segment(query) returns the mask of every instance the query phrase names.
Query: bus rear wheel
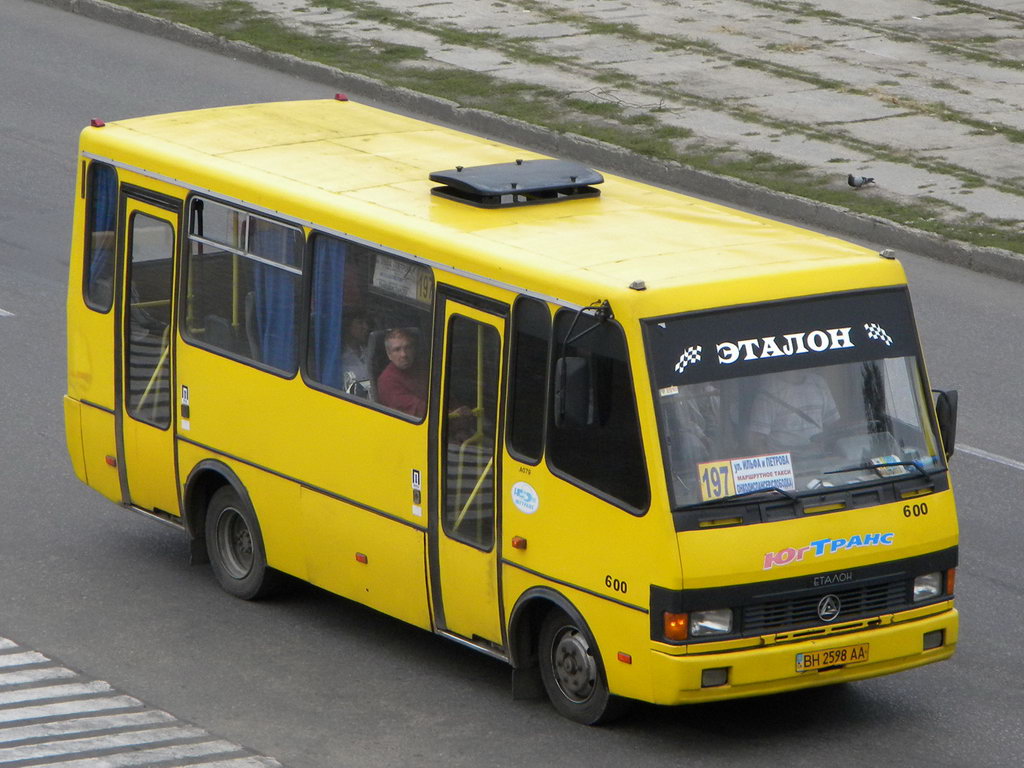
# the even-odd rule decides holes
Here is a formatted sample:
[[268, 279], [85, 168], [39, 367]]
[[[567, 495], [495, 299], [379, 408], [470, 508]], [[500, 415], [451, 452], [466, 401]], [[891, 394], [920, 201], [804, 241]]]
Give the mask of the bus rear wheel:
[[279, 574], [268, 567], [259, 525], [254, 512], [246, 501], [230, 486], [224, 486], [216, 491], [211, 498], [208, 506], [205, 525], [208, 553], [213, 570], [219, 584], [227, 592], [237, 597], [248, 600], [258, 599], [267, 595], [276, 587]]
[[621, 715], [625, 711], [624, 701], [610, 695], [602, 665], [589, 632], [583, 622], [571, 618], [562, 611], [554, 610], [547, 615], [541, 627], [539, 638], [539, 658], [541, 677], [549, 699], [557, 711], [567, 718], [586, 725], [596, 725], [607, 722]]

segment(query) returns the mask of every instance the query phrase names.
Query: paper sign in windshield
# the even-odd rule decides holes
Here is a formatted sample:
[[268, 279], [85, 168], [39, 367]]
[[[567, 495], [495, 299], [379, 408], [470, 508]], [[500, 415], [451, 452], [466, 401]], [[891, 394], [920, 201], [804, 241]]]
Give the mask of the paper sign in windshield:
[[769, 488], [778, 488], [784, 490], [796, 490], [791, 454], [789, 452], [737, 458], [697, 464], [702, 500], [707, 501], [737, 494], [748, 493]]
[[870, 463], [876, 466], [875, 470], [880, 476], [885, 477], [897, 476], [910, 473], [909, 469], [901, 464], [900, 456], [892, 455], [870, 458]]

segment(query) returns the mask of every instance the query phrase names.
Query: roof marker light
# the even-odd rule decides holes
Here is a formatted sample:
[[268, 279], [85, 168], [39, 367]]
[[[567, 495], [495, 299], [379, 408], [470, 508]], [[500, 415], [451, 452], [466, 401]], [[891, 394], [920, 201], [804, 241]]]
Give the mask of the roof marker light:
[[105, 126], [105, 122], [101, 119], [97, 118], [93, 118], [90, 122], [90, 126], [99, 128]]
[[334, 97], [336, 101], [347, 102], [349, 99], [347, 95], [343, 93], [336, 93]]

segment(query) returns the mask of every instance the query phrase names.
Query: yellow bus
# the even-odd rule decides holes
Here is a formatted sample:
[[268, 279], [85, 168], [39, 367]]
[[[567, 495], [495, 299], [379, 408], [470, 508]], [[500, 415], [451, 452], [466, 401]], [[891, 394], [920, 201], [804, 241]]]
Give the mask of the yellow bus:
[[339, 95], [334, 99], [228, 107], [90, 124], [81, 135], [68, 298], [68, 385], [64, 405], [68, 448], [77, 477], [109, 499], [184, 531], [193, 562], [209, 562], [221, 586], [239, 598], [258, 599], [288, 574], [510, 663], [515, 697], [549, 696], [558, 712], [589, 725], [610, 718], [629, 700], [681, 704], [763, 694], [872, 677], [949, 658], [958, 640], [953, 592], [959, 532], [947, 464], [955, 433], [955, 393], [930, 393], [904, 272], [896, 258], [802, 229], [360, 104]]

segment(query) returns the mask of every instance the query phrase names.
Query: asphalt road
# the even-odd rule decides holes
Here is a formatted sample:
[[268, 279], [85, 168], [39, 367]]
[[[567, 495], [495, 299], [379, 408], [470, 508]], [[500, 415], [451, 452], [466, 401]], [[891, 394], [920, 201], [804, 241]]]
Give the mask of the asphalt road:
[[786, 765], [1017, 766], [1024, 752], [1024, 665], [1019, 644], [1024, 606], [1019, 507], [1024, 487], [1024, 396], [1020, 336], [1024, 328], [1024, 288], [906, 253], [915, 303], [933, 385], [960, 389], [960, 453], [953, 460], [963, 528], [958, 594], [962, 617], [961, 647], [952, 661], [898, 675], [835, 688], [691, 708], [640, 707], [633, 717], [612, 727], [591, 730], [560, 719], [546, 703], [511, 701], [507, 666], [310, 587], [260, 605], [235, 600], [218, 590], [207, 567], [188, 567], [183, 536], [107, 503], [75, 480], [65, 454], [60, 399], [64, 389], [64, 299], [76, 135], [92, 116], [107, 119], [229, 103], [323, 96], [326, 88], [159, 40], [149, 39], [20, 0], [0, 5], [0, 361], [0, 634], [215, 734], [276, 758], [289, 768], [428, 765], [489, 766], [580, 764], [597, 767], [661, 765], [740, 766]]

